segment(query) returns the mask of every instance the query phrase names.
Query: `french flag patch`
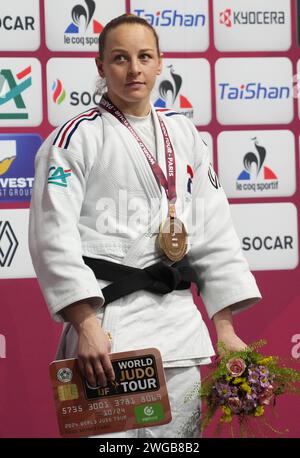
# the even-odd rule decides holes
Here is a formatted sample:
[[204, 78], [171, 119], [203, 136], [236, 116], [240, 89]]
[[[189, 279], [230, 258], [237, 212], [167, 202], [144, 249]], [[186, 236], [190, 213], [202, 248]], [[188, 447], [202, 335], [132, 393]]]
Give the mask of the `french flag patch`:
[[191, 194], [192, 192], [192, 180], [194, 175], [192, 167], [189, 165], [187, 165], [187, 172], [189, 176], [188, 178], [187, 185], [187, 192]]

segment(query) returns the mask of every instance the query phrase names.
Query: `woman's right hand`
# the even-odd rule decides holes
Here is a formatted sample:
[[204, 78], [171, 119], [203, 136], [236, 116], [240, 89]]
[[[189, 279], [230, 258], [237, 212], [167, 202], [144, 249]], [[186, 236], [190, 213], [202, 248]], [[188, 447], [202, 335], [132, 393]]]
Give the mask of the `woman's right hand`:
[[111, 348], [111, 344], [107, 335], [101, 327], [95, 315], [91, 315], [91, 316], [82, 321], [77, 327], [78, 337], [78, 361], [80, 369], [84, 376], [88, 381], [90, 385], [94, 386], [98, 385], [102, 386], [106, 386], [108, 381], [114, 380], [115, 376], [109, 355]]
[[92, 306], [87, 299], [73, 304], [63, 309], [62, 314], [63, 318], [74, 326], [78, 334], [78, 359], [79, 367], [83, 375], [92, 387], [97, 385], [106, 386], [108, 381], [112, 381], [116, 378], [109, 355], [111, 348], [110, 340], [101, 327]]

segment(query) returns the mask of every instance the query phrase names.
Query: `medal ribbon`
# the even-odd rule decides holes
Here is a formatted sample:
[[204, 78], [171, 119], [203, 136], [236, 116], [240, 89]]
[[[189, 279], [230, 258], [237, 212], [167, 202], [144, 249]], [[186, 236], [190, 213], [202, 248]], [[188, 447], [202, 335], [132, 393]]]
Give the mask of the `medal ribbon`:
[[121, 111], [111, 102], [105, 98], [103, 96], [100, 102], [100, 106], [115, 117], [120, 123], [126, 127], [136, 140], [143, 152], [150, 166], [155, 177], [159, 183], [165, 190], [169, 205], [169, 210], [170, 216], [175, 217], [175, 203], [177, 198], [176, 189], [176, 171], [174, 150], [165, 125], [161, 118], [158, 116], [164, 142], [167, 174], [167, 179], [164, 173], [160, 166], [147, 147]]

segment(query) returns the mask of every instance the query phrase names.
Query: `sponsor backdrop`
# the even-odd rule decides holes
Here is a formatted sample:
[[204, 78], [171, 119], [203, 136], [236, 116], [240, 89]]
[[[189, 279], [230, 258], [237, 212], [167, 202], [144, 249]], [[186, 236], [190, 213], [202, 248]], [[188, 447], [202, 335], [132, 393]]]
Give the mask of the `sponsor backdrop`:
[[[295, 0], [130, 0], [8, 0], [0, 0], [0, 271], [1, 293], [0, 337], [0, 437], [58, 437], [58, 432], [48, 374], [48, 365], [53, 358], [62, 326], [51, 321], [37, 282], [28, 251], [27, 237], [29, 206], [34, 177], [34, 157], [43, 139], [59, 124], [94, 105], [100, 98], [94, 94], [98, 76], [93, 59], [96, 55], [98, 36], [105, 24], [116, 15], [130, 11], [148, 20], [158, 31], [165, 60], [164, 69], [153, 92], [153, 103], [160, 108], [169, 107], [180, 111], [194, 122], [200, 134], [210, 146], [213, 164], [230, 201], [232, 214], [243, 249], [260, 287], [264, 298], [260, 304], [236, 317], [237, 331], [249, 343], [262, 338], [269, 340], [265, 352], [300, 358], [299, 213], [299, 146], [300, 88], [298, 84], [300, 33], [300, 3]], [[287, 396], [278, 402], [277, 409], [280, 417], [271, 419], [271, 423], [287, 437], [300, 437], [299, 399]], [[196, 303], [206, 316], [201, 300], [195, 297]], [[211, 436], [215, 433], [212, 427], [205, 435]]]

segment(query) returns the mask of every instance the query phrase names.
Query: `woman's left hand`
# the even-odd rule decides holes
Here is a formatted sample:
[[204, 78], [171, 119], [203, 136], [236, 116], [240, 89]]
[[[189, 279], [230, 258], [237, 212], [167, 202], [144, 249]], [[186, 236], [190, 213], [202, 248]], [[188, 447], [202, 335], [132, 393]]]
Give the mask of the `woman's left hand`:
[[[222, 342], [225, 347], [227, 351], [239, 351], [243, 350], [247, 348], [247, 344], [240, 339], [235, 333], [233, 322], [231, 305], [217, 312], [213, 317], [213, 319], [216, 329], [217, 335], [217, 339], [218, 343]], [[225, 352], [220, 347], [218, 350], [219, 356], [223, 356]]]
[[[218, 338], [218, 343], [222, 342], [225, 346], [226, 350], [231, 351], [239, 351], [243, 350], [247, 348], [247, 344], [243, 341], [233, 332], [234, 333], [224, 333], [223, 335], [219, 335]], [[221, 357], [224, 354], [224, 350], [218, 348], [218, 352]]]

